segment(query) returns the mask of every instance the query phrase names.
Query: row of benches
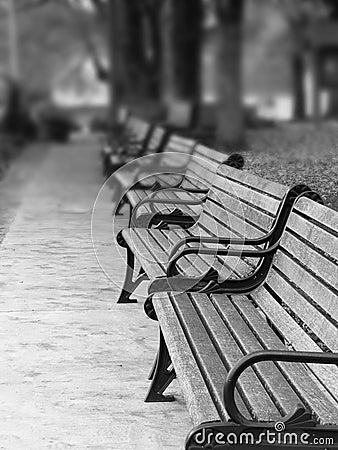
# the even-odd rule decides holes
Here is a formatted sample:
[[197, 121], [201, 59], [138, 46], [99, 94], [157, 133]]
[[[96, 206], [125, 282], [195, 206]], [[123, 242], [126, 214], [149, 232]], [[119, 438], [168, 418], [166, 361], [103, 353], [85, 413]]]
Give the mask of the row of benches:
[[[118, 183], [126, 185], [123, 197], [132, 206], [130, 227], [119, 232], [117, 242], [127, 250], [127, 269], [125, 282], [119, 302], [132, 302], [130, 296], [142, 280], [149, 280], [148, 297], [144, 306], [148, 316], [159, 323], [160, 332], [159, 349], [151, 375], [151, 384], [145, 401], [172, 401], [164, 392], [175, 377], [179, 379], [192, 420], [196, 426], [187, 439], [187, 448], [225, 448], [218, 444], [216, 437], [251, 430], [254, 437], [270, 428], [276, 431], [304, 430], [326, 439], [324, 448], [337, 448], [338, 438], [338, 326], [338, 214], [322, 205], [320, 197], [307, 186], [301, 185], [290, 188], [255, 176], [223, 162], [229, 157], [191, 142], [192, 155], [185, 165], [179, 181], [166, 169], [156, 176], [139, 169], [128, 178], [128, 167]], [[142, 267], [135, 272], [135, 257]], [[239, 166], [240, 157], [233, 158]], [[144, 186], [144, 176], [150, 183]], [[288, 448], [296, 447], [292, 442]]]

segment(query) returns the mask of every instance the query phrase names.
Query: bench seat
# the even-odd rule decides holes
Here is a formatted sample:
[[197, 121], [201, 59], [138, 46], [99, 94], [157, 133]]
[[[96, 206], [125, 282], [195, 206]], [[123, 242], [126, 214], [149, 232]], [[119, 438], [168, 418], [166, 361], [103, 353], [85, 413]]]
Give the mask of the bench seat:
[[[246, 296], [225, 297], [220, 295], [188, 294], [157, 294], [153, 300], [160, 327], [168, 347], [173, 365], [183, 391], [190, 415], [195, 425], [205, 422], [219, 420], [230, 420], [223, 397], [223, 387], [228, 373], [243, 356], [262, 349], [283, 350], [289, 349], [274, 331], [254, 303]], [[293, 410], [298, 403], [304, 403], [313, 413], [320, 424], [336, 424], [338, 406], [337, 385], [335, 380], [335, 396], [318, 380], [309, 367], [302, 364], [281, 363], [277, 365], [272, 362], [259, 363], [255, 369], [248, 369], [241, 378], [238, 387], [236, 400], [242, 413], [249, 418], [262, 421], [276, 421]], [[331, 372], [330, 376], [337, 377], [337, 369], [334, 365], [331, 370], [326, 366], [322, 369]]]

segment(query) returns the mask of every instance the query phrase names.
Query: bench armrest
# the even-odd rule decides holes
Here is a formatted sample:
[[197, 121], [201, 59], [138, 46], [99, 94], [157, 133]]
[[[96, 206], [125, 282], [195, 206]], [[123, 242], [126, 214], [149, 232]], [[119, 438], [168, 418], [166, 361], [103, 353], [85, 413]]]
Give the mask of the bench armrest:
[[[152, 199], [157, 197], [163, 194], [163, 192], [166, 193], [178, 193], [183, 194], [187, 193], [188, 194], [192, 194], [191, 192], [176, 186], [171, 186], [169, 187], [165, 187], [161, 189], [155, 191], [147, 197]], [[186, 199], [179, 199], [188, 202], [193, 201], [198, 201], [203, 200], [207, 197], [199, 198], [200, 197], [187, 196], [190, 197], [185, 200]], [[161, 200], [166, 201], [166, 199], [161, 199], [161, 198], [157, 200]]]
[[190, 236], [183, 238], [174, 245], [169, 256], [169, 259], [173, 258], [174, 256], [181, 247], [185, 247], [189, 243], [195, 243], [193, 242], [204, 244], [212, 244], [227, 245], [227, 246], [231, 244], [236, 245], [259, 245], [263, 244], [269, 240], [270, 234], [269, 232], [268, 234], [260, 238], [241, 238], [219, 237], [197, 236]]
[[[237, 295], [246, 294], [252, 291], [261, 285], [265, 280], [271, 266], [275, 252], [277, 251], [279, 242], [267, 249], [261, 250], [246, 250], [242, 251], [227, 248], [225, 249], [203, 249], [193, 248], [187, 249], [186, 253], [178, 255], [170, 261], [167, 267], [167, 273], [165, 277], [158, 277], [151, 282], [148, 288], [148, 292], [150, 295], [161, 292], [185, 292], [214, 293], [224, 293], [228, 295]], [[205, 273], [198, 276], [189, 276], [179, 273], [176, 266], [177, 261], [184, 255], [193, 253], [199, 251], [204, 254], [234, 256], [247, 256], [253, 258], [257, 258], [262, 260], [255, 270], [246, 277], [237, 279], [227, 279], [223, 281], [219, 281], [219, 272], [212, 267]]]
[[[338, 353], [303, 352], [293, 351], [283, 351], [263, 350], [255, 352], [243, 357], [229, 372], [226, 379], [223, 391], [224, 404], [231, 419], [236, 423], [249, 427], [262, 426], [263, 422], [255, 422], [246, 418], [239, 410], [236, 404], [234, 395], [237, 381], [243, 371], [254, 364], [264, 361], [305, 363], [322, 364], [338, 364]], [[306, 420], [308, 425], [314, 425], [314, 421], [311, 418], [311, 414], [306, 412], [302, 405], [297, 405], [295, 410], [282, 418], [281, 422], [287, 423], [292, 421], [299, 411], [300, 407], [304, 410], [303, 414], [303, 418], [302, 426]]]
[[178, 272], [176, 267], [179, 260], [187, 255], [191, 254], [195, 254], [199, 255], [202, 254], [207, 255], [236, 257], [246, 257], [257, 258], [259, 259], [272, 254], [275, 252], [279, 244], [279, 242], [269, 248], [260, 250], [237, 250], [229, 248], [221, 248], [189, 247], [185, 248], [178, 254], [169, 260], [166, 273], [167, 277], [171, 277], [176, 276]]
[[[148, 198], [141, 200], [135, 207], [133, 211], [133, 217], [136, 217], [136, 214], [139, 209], [144, 205], [149, 204], [150, 208], [152, 212], [156, 213], [156, 211], [153, 206], [157, 204], [166, 206], [167, 205], [171, 205], [175, 206], [179, 205], [194, 206], [198, 206], [202, 204], [204, 200], [205, 199], [189, 200], [177, 199], [173, 200], [165, 199]], [[156, 194], [162, 191], [157, 191], [153, 193]]]
[[181, 190], [189, 193], [196, 194], [208, 194], [209, 190], [210, 189], [206, 189], [190, 188], [185, 188], [181, 187]]
[[[182, 182], [182, 179], [175, 184], [168, 186], [163, 186], [159, 180], [155, 181], [152, 185], [143, 184], [143, 181], [138, 181], [136, 185], [133, 186], [133, 189], [140, 189], [151, 190], [155, 192], [171, 188], [179, 188]], [[151, 177], [154, 175], [149, 175], [145, 178], [149, 177]]]

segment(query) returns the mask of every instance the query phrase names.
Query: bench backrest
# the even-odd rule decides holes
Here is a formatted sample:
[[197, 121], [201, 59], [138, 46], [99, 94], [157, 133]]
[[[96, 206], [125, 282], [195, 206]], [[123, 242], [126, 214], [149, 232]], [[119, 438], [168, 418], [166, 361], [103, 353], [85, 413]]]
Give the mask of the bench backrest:
[[[264, 236], [270, 231], [277, 216], [283, 200], [290, 188], [286, 186], [256, 176], [244, 170], [239, 170], [222, 163], [218, 169], [214, 177], [213, 183], [196, 226], [198, 234], [222, 237], [239, 238], [245, 237], [250, 238], [256, 238]], [[241, 277], [246, 275], [257, 266], [257, 259], [244, 257], [218, 257], [221, 265], [218, 269], [222, 277], [228, 278]]]
[[228, 236], [239, 237], [244, 236], [249, 238], [260, 237], [264, 235], [270, 228], [277, 214], [280, 205], [283, 198], [289, 189], [288, 187], [262, 178], [254, 175], [244, 170], [240, 170], [230, 167], [223, 163], [219, 167], [214, 177], [212, 186], [198, 223], [200, 227], [217, 236]]
[[[252, 299], [266, 316], [270, 324], [284, 341], [296, 351], [327, 351], [338, 352], [338, 213], [307, 198], [303, 198], [298, 201], [289, 218], [271, 269], [266, 282], [258, 289], [251, 294]], [[325, 366], [312, 364], [309, 368], [338, 402], [338, 368], [334, 366]]]
[[162, 146], [164, 145], [167, 133], [166, 132], [165, 128], [160, 126], [155, 126], [152, 130], [148, 141], [146, 147], [144, 154], [147, 155], [151, 154], [156, 153], [162, 150]]
[[132, 115], [128, 117], [125, 130], [126, 130], [126, 135], [130, 138], [142, 141], [146, 138], [150, 129], [150, 124], [142, 119], [139, 118], [135, 116]]
[[198, 143], [194, 149], [191, 160], [189, 161], [185, 175], [185, 179], [182, 184], [182, 187], [208, 188], [212, 185], [215, 174], [219, 165], [226, 161], [228, 159], [229, 155], [209, 148]]

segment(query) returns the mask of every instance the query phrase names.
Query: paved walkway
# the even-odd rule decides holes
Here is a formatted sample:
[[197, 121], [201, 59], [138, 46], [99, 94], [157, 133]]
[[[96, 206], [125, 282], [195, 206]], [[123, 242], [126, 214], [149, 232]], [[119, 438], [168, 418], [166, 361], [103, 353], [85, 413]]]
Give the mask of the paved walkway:
[[[51, 449], [154, 450], [183, 448], [184, 437], [191, 426], [177, 382], [171, 386], [179, 400], [170, 404], [144, 404], [143, 399], [148, 385], [147, 374], [155, 354], [157, 343], [157, 325], [145, 317], [141, 301], [136, 305], [116, 305], [119, 282], [123, 279], [124, 262], [112, 246], [113, 236], [111, 228], [110, 193], [105, 189], [100, 197], [95, 224], [98, 252], [104, 249], [104, 265], [111, 266], [109, 275], [117, 284], [112, 283], [99, 267], [93, 251], [90, 231], [91, 211], [102, 181], [96, 142], [77, 142], [68, 146], [55, 146], [47, 150], [41, 146], [31, 149], [18, 160], [0, 186], [0, 254], [1, 258], [0, 275], [0, 449]], [[118, 226], [126, 222], [122, 217]]]

